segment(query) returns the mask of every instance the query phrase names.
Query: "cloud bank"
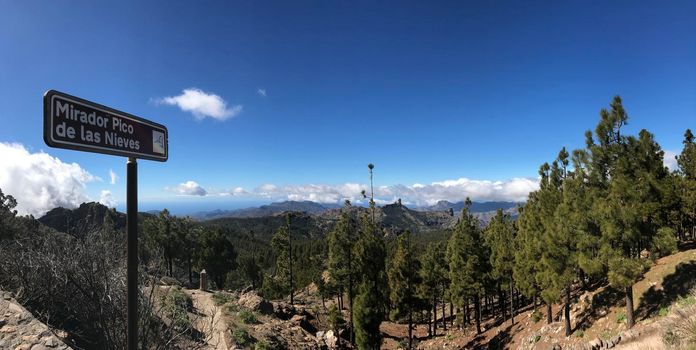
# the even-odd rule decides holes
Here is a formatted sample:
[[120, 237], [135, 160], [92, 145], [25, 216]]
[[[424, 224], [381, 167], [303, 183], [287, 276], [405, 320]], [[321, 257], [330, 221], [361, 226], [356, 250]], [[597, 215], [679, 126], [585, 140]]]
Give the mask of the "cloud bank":
[[196, 88], [189, 88], [182, 91], [180, 95], [155, 99], [155, 103], [170, 105], [179, 107], [183, 111], [192, 113], [196, 119], [201, 120], [207, 117], [222, 121], [234, 117], [242, 112], [242, 105], [235, 105], [228, 107], [227, 102], [219, 96], [213, 93], [208, 93]]
[[[400, 198], [404, 203], [420, 206], [434, 204], [440, 200], [447, 200], [453, 202], [461, 201], [468, 197], [476, 201], [525, 201], [529, 193], [539, 188], [539, 179], [529, 178], [514, 178], [504, 181], [474, 180], [466, 178], [460, 178], [455, 180], [448, 180], [424, 184], [379, 186], [375, 188], [375, 195], [377, 203], [388, 203]], [[271, 200], [281, 200], [312, 201], [322, 203], [340, 203], [347, 199], [353, 202], [360, 203], [365, 201], [361, 194], [361, 190], [369, 190], [369, 185], [356, 183], [345, 183], [336, 185], [314, 184], [278, 186], [273, 184], [265, 184], [250, 190], [246, 190], [240, 187], [219, 194], [238, 197], [261, 198]]]
[[66, 163], [43, 152], [31, 153], [23, 145], [15, 143], [0, 143], [0, 188], [5, 194], [9, 194], [16, 198], [18, 203], [17, 207], [18, 213], [22, 215], [31, 214], [39, 217], [49, 210], [59, 206], [73, 208], [90, 199], [84, 194], [85, 184], [98, 179], [75, 163]]

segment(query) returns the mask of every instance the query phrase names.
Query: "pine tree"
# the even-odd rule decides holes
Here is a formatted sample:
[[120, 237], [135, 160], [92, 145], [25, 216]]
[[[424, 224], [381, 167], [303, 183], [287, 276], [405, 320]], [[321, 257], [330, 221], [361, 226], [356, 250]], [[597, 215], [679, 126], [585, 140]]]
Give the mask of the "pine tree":
[[515, 247], [514, 245], [516, 233], [513, 222], [509, 215], [503, 213], [502, 209], [498, 209], [495, 216], [489, 223], [486, 228], [484, 236], [488, 245], [491, 248], [490, 261], [492, 268], [492, 276], [501, 280], [509, 286], [511, 323], [514, 324], [514, 307], [512, 298], [514, 289], [513, 284], [514, 283], [513, 276]]
[[681, 154], [676, 158], [679, 166], [679, 173], [682, 177], [681, 186], [681, 201], [683, 213], [683, 225], [684, 229], [690, 231], [691, 239], [696, 238], [696, 145], [695, 138], [690, 129], [687, 129], [684, 135], [683, 148]]
[[610, 284], [625, 291], [627, 324], [629, 328], [634, 325], [632, 285], [643, 272], [645, 262], [641, 257], [641, 250], [652, 250], [653, 240], [659, 227], [661, 212], [660, 200], [662, 195], [661, 190], [668, 173], [663, 164], [664, 153], [649, 132], [641, 130], [638, 137], [621, 135], [621, 127], [627, 123], [628, 116], [622, 105], [621, 100], [617, 95], [611, 105], [611, 111], [602, 110], [600, 114], [601, 118], [595, 132], [598, 143], [594, 143], [592, 137], [588, 137], [588, 144], [593, 160], [593, 176], [602, 190], [601, 199], [596, 201], [595, 209], [601, 230], [601, 240], [600, 257], [607, 267], [607, 273]]
[[[375, 208], [374, 193], [371, 189], [370, 202], [371, 218], [365, 215], [361, 218], [360, 227], [360, 236], [354, 247], [353, 255], [356, 263], [356, 279], [359, 283], [358, 292], [354, 302], [353, 323], [355, 330], [355, 341], [358, 349], [378, 349], [382, 341], [379, 326], [384, 319], [387, 299], [385, 292], [387, 288], [385, 269], [386, 250], [384, 242], [375, 223]], [[372, 190], [372, 182], [374, 165], [370, 163], [368, 167], [370, 175], [370, 186]]]
[[469, 299], [473, 299], [475, 307], [475, 315], [477, 334], [481, 334], [481, 317], [480, 298], [483, 293], [487, 275], [489, 271], [488, 257], [485, 244], [480, 244], [483, 242], [478, 220], [470, 212], [471, 201], [467, 198], [460, 217], [448, 242], [447, 249], [447, 259], [449, 267], [450, 289], [450, 296], [454, 304], [461, 309], [467, 303]]
[[[348, 295], [349, 317], [349, 322], [352, 323], [354, 289], [355, 281], [355, 266], [353, 254], [354, 245], [357, 239], [357, 229], [356, 224], [350, 214], [350, 202], [346, 201], [338, 222], [334, 228], [329, 234], [328, 239], [328, 265], [331, 278], [335, 281], [339, 290], [347, 289]], [[350, 339], [353, 340], [353, 327], [350, 323], [348, 327], [351, 333]]]
[[534, 308], [536, 308], [536, 301], [540, 288], [536, 281], [536, 277], [538, 261], [542, 248], [540, 239], [540, 235], [543, 230], [540, 216], [538, 192], [530, 192], [526, 205], [520, 208], [517, 224], [518, 229], [518, 233], [515, 239], [515, 263], [513, 269], [513, 274], [516, 286], [526, 297], [533, 298]]
[[354, 254], [356, 261], [358, 274], [360, 282], [354, 304], [353, 321], [355, 329], [355, 339], [358, 349], [379, 349], [382, 340], [379, 327], [385, 316], [386, 291], [387, 289], [386, 278], [384, 269], [385, 265], [386, 251], [383, 240], [377, 233], [368, 215], [362, 217], [360, 237], [354, 248]]
[[166, 264], [166, 270], [167, 276], [173, 276], [174, 259], [178, 255], [178, 251], [182, 246], [179, 241], [175, 228], [175, 224], [176, 218], [170, 215], [170, 213], [166, 208], [160, 212], [158, 216], [145, 222], [145, 229], [148, 233], [149, 238], [153, 247], [161, 252]]
[[[433, 313], [433, 325], [432, 330], [429, 334], [430, 336], [434, 335], [437, 325], [437, 305], [438, 297], [441, 293], [442, 286], [445, 282], [446, 266], [445, 257], [443, 253], [443, 247], [439, 244], [430, 242], [427, 246], [426, 250], [422, 258], [420, 273], [421, 282], [420, 287], [420, 294], [423, 299], [428, 300], [432, 302], [431, 308]], [[443, 311], [443, 325], [445, 322]], [[444, 299], [443, 304], [444, 307]]]
[[272, 284], [267, 286], [274, 291], [274, 295], [287, 295], [289, 292], [291, 305], [294, 304], [294, 295], [293, 276], [292, 263], [293, 259], [292, 254], [292, 242], [290, 228], [290, 215], [286, 215], [286, 224], [278, 228], [275, 234], [272, 238], [271, 243], [276, 259], [274, 274], [270, 280]]
[[200, 248], [197, 252], [197, 257], [198, 265], [201, 269], [205, 269], [215, 283], [218, 289], [223, 289], [225, 280], [227, 273], [237, 268], [236, 259], [238, 254], [231, 242], [216, 229], [209, 229], [203, 231], [201, 239], [201, 244]]
[[390, 266], [388, 272], [388, 278], [390, 294], [390, 300], [393, 307], [391, 317], [394, 320], [407, 319], [408, 325], [409, 349], [412, 349], [412, 335], [413, 313], [417, 307], [418, 301], [416, 291], [420, 281], [419, 274], [419, 263], [415, 256], [415, 252], [411, 240], [411, 234], [408, 230], [397, 238], [396, 245], [396, 250], [390, 261]]

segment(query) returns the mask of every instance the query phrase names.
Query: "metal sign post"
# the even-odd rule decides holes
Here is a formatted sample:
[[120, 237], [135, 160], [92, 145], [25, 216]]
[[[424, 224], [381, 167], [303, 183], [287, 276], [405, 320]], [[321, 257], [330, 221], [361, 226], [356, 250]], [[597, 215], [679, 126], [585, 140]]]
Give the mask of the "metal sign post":
[[127, 323], [127, 338], [128, 350], [136, 350], [138, 347], [138, 249], [138, 234], [137, 229], [138, 224], [137, 217], [138, 213], [137, 194], [137, 165], [136, 158], [130, 157], [127, 163], [127, 222]]
[[127, 350], [137, 350], [138, 344], [138, 214], [137, 187], [137, 158], [146, 159], [164, 162], [168, 159], [168, 132], [165, 126], [92, 102], [54, 90], [49, 90], [44, 95], [44, 140], [47, 146], [90, 152], [123, 156], [128, 157], [127, 166], [126, 202], [127, 222], [126, 232], [127, 260]]

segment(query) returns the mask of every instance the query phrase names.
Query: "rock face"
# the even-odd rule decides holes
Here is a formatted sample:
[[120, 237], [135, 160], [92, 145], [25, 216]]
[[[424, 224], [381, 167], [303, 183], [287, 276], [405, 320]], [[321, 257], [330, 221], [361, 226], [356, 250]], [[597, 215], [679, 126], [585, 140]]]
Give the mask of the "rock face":
[[242, 294], [238, 299], [237, 304], [238, 306], [249, 310], [259, 312], [268, 315], [273, 314], [274, 310], [273, 305], [269, 302], [261, 297], [253, 291]]
[[71, 349], [58, 338], [46, 325], [39, 321], [28, 311], [16, 302], [9, 293], [0, 291], [0, 349], [39, 349], [60, 350]]

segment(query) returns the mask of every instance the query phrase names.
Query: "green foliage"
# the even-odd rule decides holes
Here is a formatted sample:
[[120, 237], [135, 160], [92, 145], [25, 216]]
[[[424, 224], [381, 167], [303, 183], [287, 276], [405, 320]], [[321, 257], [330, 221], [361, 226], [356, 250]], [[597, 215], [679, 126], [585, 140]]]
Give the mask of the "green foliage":
[[254, 348], [256, 350], [270, 350], [274, 349], [272, 346], [265, 342], [265, 341], [262, 340], [255, 343]]
[[390, 266], [388, 272], [388, 278], [390, 294], [390, 299], [392, 307], [390, 317], [395, 320], [403, 319], [413, 312], [417, 303], [416, 289], [419, 283], [419, 263], [416, 258], [414, 248], [411, 243], [411, 233], [408, 230], [397, 238], [397, 249], [390, 261]]
[[254, 257], [246, 255], [248, 256], [243, 256], [238, 259], [238, 263], [240, 268], [240, 273], [242, 277], [246, 282], [251, 283], [252, 289], [256, 289], [260, 285], [262, 276], [262, 272], [261, 268]]
[[227, 273], [236, 268], [237, 266], [236, 262], [237, 254], [236, 250], [230, 241], [219, 232], [221, 231], [214, 229], [208, 229], [201, 232], [201, 246], [197, 253], [198, 266], [206, 271], [211, 278], [216, 284], [219, 289], [223, 288]]
[[233, 302], [228, 303], [224, 304], [223, 311], [228, 314], [232, 314], [238, 311], [238, 306]]
[[328, 311], [327, 318], [329, 323], [334, 331], [338, 333], [345, 325], [345, 321], [341, 312], [335, 305], [331, 305]]
[[19, 226], [16, 218], [17, 214], [16, 208], [17, 202], [14, 197], [8, 194], [4, 195], [0, 188], [0, 239], [8, 239], [13, 237], [19, 232]]
[[468, 302], [468, 298], [477, 297], [484, 292], [484, 287], [490, 270], [487, 246], [483, 244], [478, 220], [469, 211], [471, 201], [467, 198], [465, 206], [448, 242], [446, 254], [449, 270], [450, 287], [449, 292], [453, 302], [459, 307], [463, 307]]
[[166, 293], [161, 296], [161, 305], [164, 314], [169, 320], [172, 326], [179, 331], [190, 331], [192, 328], [192, 324], [190, 319], [188, 313], [193, 307], [191, 298], [183, 292], [183, 290], [179, 287], [172, 287]]
[[672, 254], [676, 252], [678, 247], [677, 246], [678, 240], [674, 230], [668, 227], [663, 227], [658, 229], [655, 235], [652, 240], [652, 249], [653, 253], [659, 257], [666, 256]]
[[584, 331], [580, 329], [579, 329], [574, 332], [574, 336], [580, 338], [584, 337]]
[[494, 218], [490, 221], [485, 230], [484, 235], [486, 242], [491, 249], [490, 260], [492, 268], [492, 274], [494, 277], [509, 281], [512, 279], [513, 270], [515, 261], [514, 260], [515, 246], [514, 246], [516, 231], [512, 220], [508, 214], [504, 214], [502, 209], [498, 209]]
[[658, 314], [660, 317], [664, 317], [668, 315], [669, 313], [669, 307], [661, 307], [658, 312]]
[[386, 291], [387, 287], [384, 269], [386, 253], [384, 241], [377, 235], [376, 228], [367, 215], [361, 219], [361, 230], [360, 237], [354, 248], [354, 255], [356, 259], [358, 275], [360, 282], [357, 295], [354, 302], [353, 323], [355, 330], [356, 345], [360, 349], [378, 349], [382, 341], [379, 327], [385, 316]]
[[233, 298], [232, 296], [226, 293], [220, 292], [216, 292], [212, 295], [212, 299], [215, 304], [215, 305], [219, 306], [227, 303], [234, 299]]
[[258, 321], [256, 314], [250, 311], [246, 310], [241, 310], [238, 315], [240, 320], [245, 324], [256, 324]]
[[289, 215], [286, 218], [286, 225], [279, 227], [271, 241], [271, 245], [276, 258], [274, 273], [271, 277], [270, 284], [268, 290], [275, 297], [282, 297], [291, 293], [293, 289], [292, 280], [292, 245], [290, 229], [290, 220]]
[[537, 343], [541, 338], [541, 336], [539, 335], [535, 335], [534, 340], [533, 338], [533, 343]]
[[622, 312], [618, 313], [617, 312], [616, 319], [616, 323], [625, 323], [626, 321], [626, 314]]
[[249, 334], [247, 330], [243, 328], [238, 328], [233, 331], [232, 336], [233, 339], [236, 344], [241, 346], [245, 346], [249, 345], [254, 341], [253, 337]]
[[531, 318], [534, 323], [538, 323], [542, 318], [543, 316], [542, 314], [538, 309], [531, 314]]

